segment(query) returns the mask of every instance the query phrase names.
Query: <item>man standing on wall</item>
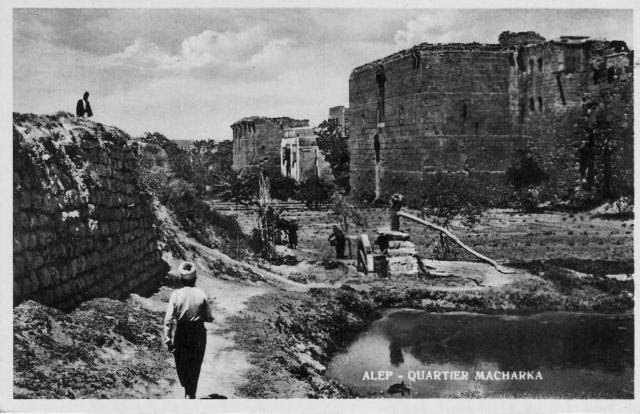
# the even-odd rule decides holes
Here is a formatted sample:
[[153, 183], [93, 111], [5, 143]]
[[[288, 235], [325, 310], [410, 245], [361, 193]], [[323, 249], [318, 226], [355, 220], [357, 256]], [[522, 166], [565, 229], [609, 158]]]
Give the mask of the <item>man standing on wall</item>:
[[88, 100], [89, 94], [89, 92], [85, 91], [82, 99], [78, 100], [76, 107], [76, 113], [77, 117], [85, 117], [85, 113], [89, 118], [93, 115], [90, 104]]
[[181, 384], [185, 389], [185, 398], [195, 399], [198, 380], [206, 346], [206, 331], [204, 323], [213, 321], [206, 294], [200, 289], [195, 287], [196, 277], [196, 269], [194, 264], [190, 262], [185, 262], [180, 265], [179, 271], [184, 287], [173, 292], [170, 298], [164, 321], [164, 328], [165, 342], [168, 348], [174, 355], [177, 372]]

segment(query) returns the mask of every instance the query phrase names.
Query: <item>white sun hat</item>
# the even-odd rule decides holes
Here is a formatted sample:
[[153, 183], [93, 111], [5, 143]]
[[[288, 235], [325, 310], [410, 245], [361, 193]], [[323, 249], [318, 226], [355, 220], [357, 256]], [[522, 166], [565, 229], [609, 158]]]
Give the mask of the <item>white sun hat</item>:
[[186, 261], [181, 264], [179, 268], [179, 272], [181, 280], [195, 280], [196, 278], [196, 267], [194, 263]]

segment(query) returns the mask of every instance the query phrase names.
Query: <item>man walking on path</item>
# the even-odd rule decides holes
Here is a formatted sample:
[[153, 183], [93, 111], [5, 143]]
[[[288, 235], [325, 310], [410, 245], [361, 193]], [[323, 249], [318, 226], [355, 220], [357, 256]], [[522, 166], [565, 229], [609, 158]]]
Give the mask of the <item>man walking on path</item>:
[[89, 94], [89, 92], [85, 91], [82, 99], [78, 100], [76, 107], [76, 113], [77, 117], [84, 117], [85, 113], [89, 118], [93, 115], [90, 104], [88, 100]]
[[185, 262], [180, 265], [179, 271], [184, 287], [174, 291], [171, 295], [164, 321], [164, 327], [165, 343], [170, 351], [174, 353], [176, 368], [181, 385], [185, 388], [185, 398], [195, 399], [198, 380], [206, 346], [206, 331], [204, 323], [213, 321], [206, 294], [200, 289], [195, 287], [196, 277], [195, 263]]

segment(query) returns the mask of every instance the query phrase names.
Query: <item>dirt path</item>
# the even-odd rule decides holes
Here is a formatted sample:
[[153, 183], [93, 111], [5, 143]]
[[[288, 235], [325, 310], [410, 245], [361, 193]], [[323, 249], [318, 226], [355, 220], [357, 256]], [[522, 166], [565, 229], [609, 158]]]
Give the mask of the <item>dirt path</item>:
[[[250, 297], [266, 293], [273, 288], [265, 286], [248, 286], [204, 276], [198, 279], [198, 284], [207, 294], [212, 302], [211, 306], [214, 317], [214, 323], [206, 324], [207, 332], [207, 345], [198, 385], [197, 398], [211, 398], [212, 394], [231, 398], [239, 398], [235, 393], [235, 388], [244, 381], [244, 375], [251, 366], [249, 362], [247, 353], [238, 349], [234, 340], [234, 334], [230, 329], [227, 320], [229, 316], [236, 315], [245, 308], [245, 303]], [[181, 386], [174, 371], [175, 382], [171, 392], [166, 398], [184, 398], [184, 390]]]

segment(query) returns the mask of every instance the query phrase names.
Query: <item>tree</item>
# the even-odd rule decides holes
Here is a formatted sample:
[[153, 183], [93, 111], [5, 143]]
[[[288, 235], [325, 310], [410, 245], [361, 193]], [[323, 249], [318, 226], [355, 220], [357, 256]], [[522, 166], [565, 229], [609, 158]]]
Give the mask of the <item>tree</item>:
[[336, 190], [331, 197], [330, 203], [332, 215], [337, 219], [345, 233], [349, 233], [349, 224], [352, 223], [362, 228], [367, 227], [367, 216], [360, 211], [356, 206], [352, 204], [344, 194]]
[[545, 171], [543, 171], [537, 158], [533, 155], [531, 151], [525, 150], [518, 150], [515, 154], [511, 165], [507, 170], [505, 175], [507, 183], [515, 189], [520, 190], [533, 185], [538, 185], [547, 180], [548, 180], [549, 176]]
[[308, 208], [317, 208], [318, 204], [328, 202], [335, 188], [335, 186], [330, 182], [318, 177], [312, 177], [301, 182], [296, 197], [299, 200], [304, 202]]
[[217, 176], [217, 182], [213, 185], [214, 191], [221, 200], [226, 201], [231, 201], [237, 204], [247, 205], [251, 203], [257, 198], [259, 190], [259, 176], [257, 171], [246, 170], [238, 173], [232, 170]]
[[633, 198], [633, 83], [629, 74], [627, 79], [622, 79], [606, 87], [601, 88], [598, 93], [590, 96], [584, 100], [582, 107], [582, 114], [580, 126], [584, 139], [578, 151], [578, 156], [580, 163], [580, 172], [583, 179], [583, 188], [590, 193], [594, 201], [611, 201], [623, 196]]
[[270, 190], [272, 198], [285, 201], [295, 196], [297, 192], [298, 188], [298, 184], [296, 180], [290, 177], [285, 177], [280, 175], [274, 177], [270, 179]]
[[[424, 213], [437, 218], [437, 223], [446, 229], [455, 217], [460, 217], [463, 225], [470, 228], [478, 223], [483, 213], [489, 207], [489, 201], [484, 192], [485, 185], [466, 173], [445, 173], [438, 170], [435, 174], [431, 174], [425, 177], [423, 189], [420, 195]], [[455, 258], [454, 244], [446, 237], [440, 233], [439, 238], [439, 244], [435, 246], [437, 258], [448, 260]]]
[[523, 211], [528, 212], [534, 212], [539, 203], [539, 189], [537, 187], [549, 179], [549, 175], [540, 167], [540, 163], [530, 150], [518, 150], [515, 154], [511, 165], [507, 170], [505, 176], [507, 184], [515, 189], [517, 198]]
[[335, 185], [346, 194], [350, 193], [349, 176], [349, 164], [350, 160], [347, 142], [348, 137], [341, 134], [339, 127], [335, 124], [324, 121], [319, 125], [317, 141], [318, 147], [324, 155], [326, 160], [330, 163], [334, 179]]

